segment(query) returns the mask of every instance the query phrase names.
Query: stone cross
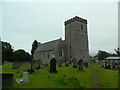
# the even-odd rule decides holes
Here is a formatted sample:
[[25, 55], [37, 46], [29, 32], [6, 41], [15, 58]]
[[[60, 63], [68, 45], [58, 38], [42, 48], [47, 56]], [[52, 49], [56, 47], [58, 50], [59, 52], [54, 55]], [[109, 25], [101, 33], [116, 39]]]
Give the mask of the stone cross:
[[52, 73], [57, 73], [56, 66], [56, 59], [54, 58], [53, 57], [50, 61], [50, 68], [49, 72]]
[[80, 71], [84, 70], [83, 67], [83, 60], [80, 59], [78, 62], [79, 68]]

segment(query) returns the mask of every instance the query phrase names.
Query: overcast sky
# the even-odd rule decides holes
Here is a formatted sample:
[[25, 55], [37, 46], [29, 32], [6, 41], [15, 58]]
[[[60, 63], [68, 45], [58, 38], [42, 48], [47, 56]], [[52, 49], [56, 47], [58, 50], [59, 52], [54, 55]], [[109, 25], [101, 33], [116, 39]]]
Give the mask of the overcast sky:
[[31, 47], [32, 42], [36, 39], [38, 41], [42, 43], [60, 38], [61, 37], [64, 41], [65, 36], [65, 32], [64, 21], [65, 21], [75, 16], [80, 16], [78, 17], [84, 18], [88, 20], [88, 30], [89, 46], [89, 50], [91, 55], [95, 55], [98, 51], [99, 50], [103, 50], [107, 51], [111, 53], [114, 53], [114, 49], [118, 47], [118, 3], [116, 2], [98, 2], [100, 3], [94, 2], [82, 2], [70, 3], [66, 2], [60, 3], [48, 2], [44, 3], [40, 2], [32, 3], [34, 2], [29, 2], [17, 3], [11, 2], [9, 3], [2, 3], [2, 10], [2, 16], [0, 16], [0, 19], [2, 19], [2, 22], [0, 22], [0, 25], [2, 25], [2, 40], [11, 43], [11, 45], [13, 45], [15, 50], [19, 49], [23, 49], [30, 53]]

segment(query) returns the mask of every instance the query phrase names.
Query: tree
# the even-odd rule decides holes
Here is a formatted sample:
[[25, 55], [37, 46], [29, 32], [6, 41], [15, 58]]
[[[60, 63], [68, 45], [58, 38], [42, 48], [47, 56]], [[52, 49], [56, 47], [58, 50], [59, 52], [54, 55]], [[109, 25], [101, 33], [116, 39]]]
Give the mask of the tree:
[[39, 44], [37, 40], [34, 40], [33, 44], [32, 45], [31, 54], [33, 57], [34, 52], [37, 48]]
[[25, 50], [20, 49], [18, 51], [17, 49], [14, 53], [13, 51], [13, 58], [12, 56], [13, 61], [20, 62], [31, 61], [31, 55], [27, 52], [23, 51]]
[[10, 43], [1, 41], [2, 43], [2, 61], [4, 64], [4, 61], [10, 61], [11, 62], [12, 61], [13, 49]]
[[118, 56], [120, 56], [120, 48], [116, 48], [118, 49], [114, 49]]
[[105, 51], [103, 51], [99, 50], [97, 55], [94, 57], [98, 57], [98, 60], [102, 60], [107, 57], [111, 56], [111, 54]]

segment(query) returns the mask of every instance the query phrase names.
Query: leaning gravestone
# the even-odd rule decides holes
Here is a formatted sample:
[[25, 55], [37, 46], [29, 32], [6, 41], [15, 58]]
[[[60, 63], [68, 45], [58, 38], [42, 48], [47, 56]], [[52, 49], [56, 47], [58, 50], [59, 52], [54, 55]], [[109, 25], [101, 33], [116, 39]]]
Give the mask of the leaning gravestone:
[[78, 62], [79, 68], [80, 71], [84, 70], [83, 67], [83, 60], [80, 59]]
[[9, 86], [13, 84], [13, 78], [14, 74], [8, 73], [5, 73], [1, 74], [0, 73], [0, 77], [2, 75], [2, 86]]
[[56, 66], [56, 59], [54, 58], [53, 57], [50, 61], [50, 68], [49, 72], [52, 73], [57, 73]]
[[77, 62], [76, 58], [73, 58], [72, 62], [73, 64], [73, 68], [77, 68]]

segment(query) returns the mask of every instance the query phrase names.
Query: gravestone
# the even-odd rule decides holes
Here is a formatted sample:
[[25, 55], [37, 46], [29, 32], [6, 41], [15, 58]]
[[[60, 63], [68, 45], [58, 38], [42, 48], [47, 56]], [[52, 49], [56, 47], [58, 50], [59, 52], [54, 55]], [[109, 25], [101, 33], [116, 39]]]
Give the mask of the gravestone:
[[8, 73], [5, 73], [1, 74], [0, 73], [0, 78], [1, 76], [2, 75], [2, 86], [9, 86], [13, 84], [13, 78], [14, 74]]
[[23, 82], [25, 83], [29, 83], [29, 81], [28, 72], [23, 72]]
[[88, 67], [88, 62], [85, 62], [84, 65], [86, 67]]
[[21, 63], [19, 62], [13, 62], [12, 67], [12, 69], [16, 69], [20, 67], [21, 65]]
[[41, 64], [42, 66], [42, 64], [41, 60], [38, 60], [37, 62], [38, 64], [36, 68], [36, 70], [42, 69]]
[[56, 59], [54, 58], [53, 57], [50, 61], [50, 68], [49, 72], [52, 73], [57, 73], [56, 66]]
[[32, 73], [34, 72], [33, 66], [33, 62], [32, 62], [30, 67], [27, 72]]
[[48, 64], [44, 64], [42, 65], [46, 68], [49, 68], [49, 65]]
[[63, 58], [61, 56], [58, 61], [59, 68], [60, 67], [62, 67], [63, 62]]
[[81, 71], [85, 70], [83, 68], [83, 60], [80, 59], [78, 62], [80, 72]]
[[65, 66], [69, 67], [68, 61], [66, 61], [65, 64]]
[[76, 58], [74, 58], [72, 59], [73, 67], [73, 68], [77, 68], [77, 62]]
[[105, 67], [103, 68], [107, 69], [107, 62], [105, 60], [105, 66], [104, 64]]

